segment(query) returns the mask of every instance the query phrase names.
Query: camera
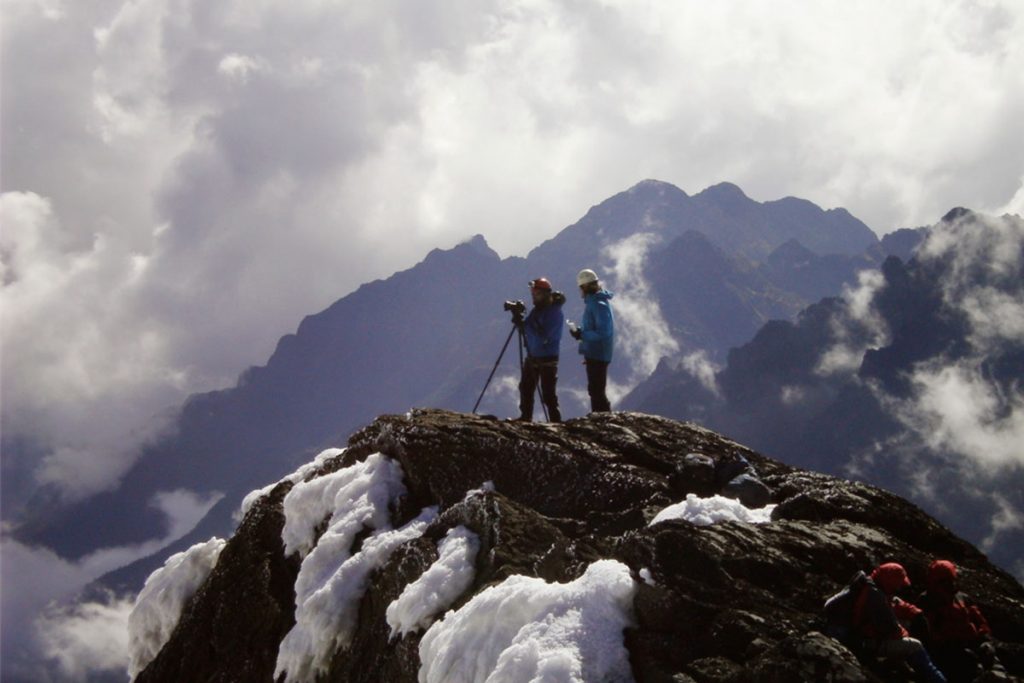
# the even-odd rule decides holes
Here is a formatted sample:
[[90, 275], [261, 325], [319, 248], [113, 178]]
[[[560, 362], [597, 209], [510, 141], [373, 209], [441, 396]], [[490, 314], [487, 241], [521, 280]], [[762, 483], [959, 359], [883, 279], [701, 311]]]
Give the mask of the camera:
[[524, 302], [520, 300], [512, 301], [508, 300], [504, 302], [504, 310], [512, 312], [515, 315], [520, 315], [526, 310], [526, 306]]

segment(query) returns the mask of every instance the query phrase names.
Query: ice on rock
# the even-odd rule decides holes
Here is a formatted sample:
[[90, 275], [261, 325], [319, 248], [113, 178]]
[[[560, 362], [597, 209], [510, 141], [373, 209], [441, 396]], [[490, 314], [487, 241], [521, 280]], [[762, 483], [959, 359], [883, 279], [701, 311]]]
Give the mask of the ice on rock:
[[738, 501], [718, 495], [702, 498], [690, 493], [684, 501], [669, 506], [660, 511], [648, 525], [653, 525], [663, 521], [674, 519], [683, 519], [697, 525], [707, 525], [727, 521], [760, 524], [771, 522], [771, 512], [776, 508], [775, 504], [755, 509], [748, 508]]
[[475, 574], [475, 559], [479, 549], [479, 539], [475, 534], [461, 525], [450, 530], [438, 545], [439, 558], [415, 581], [407, 586], [399, 597], [389, 605], [386, 615], [393, 637], [398, 634], [404, 635], [412, 631], [429, 627], [434, 619], [450, 607], [472, 584]]
[[614, 560], [601, 560], [591, 565], [582, 577], [566, 584], [548, 583], [538, 578], [514, 576], [481, 592], [458, 610], [447, 614], [424, 634], [420, 644], [420, 683], [493, 683], [535, 681], [557, 681], [561, 683], [582, 683], [586, 681], [632, 681], [628, 654], [623, 641], [623, 630], [632, 624], [632, 604], [635, 586], [628, 567]]
[[197, 544], [185, 551], [169, 556], [163, 567], [150, 574], [137, 598], [128, 620], [129, 638], [129, 676], [133, 679], [152, 661], [168, 641], [180, 618], [183, 607], [207, 578], [214, 567], [226, 542], [218, 538], [212, 538], [204, 543]]
[[[296, 624], [280, 644], [274, 677], [276, 681], [283, 673], [287, 682], [312, 680], [324, 672], [334, 651], [347, 646], [356, 625], [359, 605], [373, 571], [384, 564], [393, 551], [401, 545], [420, 536], [437, 515], [437, 508], [425, 508], [416, 519], [394, 531], [390, 524], [390, 505], [405, 492], [400, 464], [376, 453], [361, 463], [296, 485], [284, 499], [285, 524], [282, 533], [286, 554], [298, 553], [304, 557], [296, 582]], [[372, 531], [356, 553], [352, 554], [354, 539], [367, 528]], [[316, 527], [329, 518], [326, 530], [316, 539]]]
[[328, 529], [318, 543], [341, 548], [346, 555], [355, 537], [365, 526], [374, 529], [390, 528], [390, 503], [405, 492], [401, 467], [398, 463], [379, 454], [373, 454], [363, 462], [309, 481], [297, 483], [284, 499], [285, 526], [282, 532], [286, 556], [298, 551], [303, 557], [313, 549], [316, 529], [329, 515]]
[[294, 483], [300, 482], [330, 459], [343, 453], [345, 449], [339, 448], [329, 448], [318, 454], [313, 461], [305, 464], [289, 475], [278, 481], [251, 492], [244, 497], [239, 510], [234, 516], [236, 522], [241, 521], [256, 501], [269, 493], [282, 482], [287, 481]]

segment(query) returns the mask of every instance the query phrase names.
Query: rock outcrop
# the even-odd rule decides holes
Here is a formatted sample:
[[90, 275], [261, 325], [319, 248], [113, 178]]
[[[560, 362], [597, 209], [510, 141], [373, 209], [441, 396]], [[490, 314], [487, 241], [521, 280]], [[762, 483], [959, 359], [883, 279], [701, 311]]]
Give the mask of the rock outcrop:
[[[473, 531], [479, 542], [471, 585], [449, 606], [457, 610], [487, 589], [519, 575], [562, 584], [579, 579], [600, 559], [624, 564], [635, 581], [628, 626], [623, 637], [633, 678], [638, 681], [708, 682], [913, 680], [882, 674], [815, 629], [821, 604], [856, 572], [886, 561], [901, 561], [915, 584], [922, 585], [927, 564], [940, 556], [960, 565], [963, 589], [974, 597], [992, 625], [1001, 658], [1011, 674], [1024, 674], [1024, 588], [974, 548], [905, 500], [876, 488], [786, 466], [698, 426], [635, 413], [601, 414], [556, 425], [519, 423], [433, 410], [418, 410], [406, 415], [382, 417], [352, 437], [345, 452], [324, 460], [304, 477], [307, 483], [355, 465], [378, 453], [400, 464], [406, 493], [391, 508], [391, 524], [396, 530], [436, 505], [436, 512], [421, 535], [400, 545], [371, 573], [358, 600], [358, 619], [350, 637], [332, 649], [317, 681], [417, 681], [423, 629], [392, 635], [387, 608], [439, 558], [439, 543], [456, 526]], [[207, 580], [187, 604], [170, 639], [137, 681], [273, 681], [279, 644], [295, 623], [295, 583], [300, 570], [299, 554], [285, 555], [283, 500], [296, 483], [286, 479], [255, 501]], [[706, 498], [723, 490], [715, 466], [744, 457], [771, 491], [774, 507], [769, 523], [723, 522], [702, 526], [676, 518], [651, 524], [657, 513], [693, 494]], [[347, 551], [369, 544], [367, 528]], [[325, 534], [328, 518], [316, 530]]]

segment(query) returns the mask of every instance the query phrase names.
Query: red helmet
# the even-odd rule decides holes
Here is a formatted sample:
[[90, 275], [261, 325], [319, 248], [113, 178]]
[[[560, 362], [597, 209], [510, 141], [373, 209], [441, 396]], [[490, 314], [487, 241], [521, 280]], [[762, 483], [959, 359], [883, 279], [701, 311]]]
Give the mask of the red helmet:
[[935, 560], [929, 567], [926, 577], [927, 586], [929, 591], [936, 592], [941, 592], [954, 591], [958, 572], [956, 566], [953, 562], [946, 560]]
[[885, 563], [876, 568], [871, 575], [872, 580], [884, 591], [889, 594], [893, 594], [901, 589], [911, 585], [911, 583], [903, 566], [897, 563]]
[[533, 280], [528, 283], [532, 291], [533, 290], [537, 290], [552, 291], [552, 287], [549, 281], [545, 278], [541, 277]]

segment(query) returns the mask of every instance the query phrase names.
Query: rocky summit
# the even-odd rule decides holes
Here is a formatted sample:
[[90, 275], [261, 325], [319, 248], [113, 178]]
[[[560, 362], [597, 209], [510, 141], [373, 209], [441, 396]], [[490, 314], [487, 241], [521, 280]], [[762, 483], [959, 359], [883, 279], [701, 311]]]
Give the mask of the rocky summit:
[[[906, 500], [880, 489], [788, 466], [696, 425], [635, 413], [596, 414], [557, 425], [515, 422], [435, 410], [381, 417], [351, 437], [346, 449], [327, 451], [295, 474], [249, 497], [239, 525], [192, 593], [185, 594], [168, 634], [138, 666], [136, 681], [573, 681], [730, 682], [915, 680], [909, 671], [857, 656], [820, 632], [822, 603], [860, 571], [891, 561], [903, 563], [914, 585], [923, 587], [926, 568], [937, 557], [959, 565], [961, 585], [988, 618], [1006, 674], [989, 674], [993, 681], [1024, 675], [1024, 588], [978, 551]], [[132, 618], [145, 623], [142, 597]]]

